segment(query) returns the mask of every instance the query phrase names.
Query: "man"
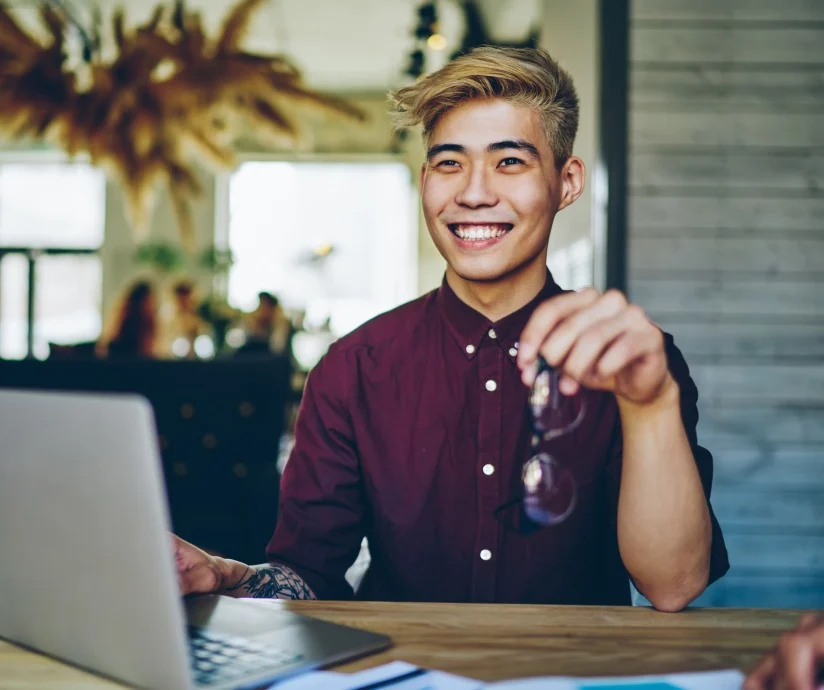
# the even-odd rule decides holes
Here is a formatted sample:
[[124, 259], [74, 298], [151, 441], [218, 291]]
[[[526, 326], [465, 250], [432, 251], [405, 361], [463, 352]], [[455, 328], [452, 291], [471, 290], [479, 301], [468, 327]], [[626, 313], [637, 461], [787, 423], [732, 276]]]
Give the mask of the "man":
[[[292, 598], [347, 598], [353, 595], [343, 576], [368, 536], [372, 562], [356, 595], [362, 599], [593, 604], [630, 604], [629, 579], [659, 610], [680, 611], [728, 568], [723, 540], [708, 503], [712, 471], [712, 457], [696, 444], [697, 392], [678, 349], [618, 291], [563, 293], [546, 270], [547, 246], [554, 215], [580, 197], [586, 176], [583, 162], [571, 154], [578, 121], [578, 100], [569, 75], [543, 51], [482, 48], [458, 59], [393, 96], [401, 127], [422, 123], [427, 155], [420, 177], [423, 210], [430, 235], [448, 265], [439, 289], [376, 319], [334, 344], [309, 377], [295, 433], [295, 447], [283, 476], [279, 523], [266, 552], [270, 563], [255, 567], [208, 556], [191, 545], [176, 542], [182, 591]], [[562, 373], [561, 392], [583, 395], [587, 412], [575, 431], [546, 443], [546, 449], [573, 473], [578, 489], [578, 504], [565, 522], [525, 534], [509, 529], [496, 510], [520, 491], [523, 464], [531, 453], [526, 401], [539, 353]]]
[[744, 690], [815, 690], [824, 686], [824, 617], [808, 614], [802, 618], [796, 629], [785, 634], [775, 649], [765, 656], [750, 674], [744, 684]]

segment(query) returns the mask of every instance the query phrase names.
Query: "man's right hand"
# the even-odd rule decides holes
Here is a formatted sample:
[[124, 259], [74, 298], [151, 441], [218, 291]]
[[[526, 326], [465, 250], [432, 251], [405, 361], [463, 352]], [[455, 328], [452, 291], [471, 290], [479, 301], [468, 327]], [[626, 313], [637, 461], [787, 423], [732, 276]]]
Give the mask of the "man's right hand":
[[223, 559], [213, 556], [172, 534], [179, 587], [182, 595], [217, 593], [227, 588], [225, 580], [231, 565]]
[[247, 597], [293, 599], [316, 599], [315, 594], [296, 572], [281, 564], [273, 563], [250, 566], [234, 560], [213, 556], [172, 534], [174, 552], [180, 591], [182, 595], [195, 594], [222, 594], [239, 598]]

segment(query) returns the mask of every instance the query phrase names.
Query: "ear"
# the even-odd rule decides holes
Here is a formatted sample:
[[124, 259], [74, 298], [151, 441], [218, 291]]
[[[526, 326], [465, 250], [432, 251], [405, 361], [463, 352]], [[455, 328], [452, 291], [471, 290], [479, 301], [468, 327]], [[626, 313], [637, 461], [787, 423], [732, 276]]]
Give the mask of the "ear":
[[580, 196], [584, 190], [586, 178], [586, 171], [585, 166], [582, 160], [576, 156], [572, 156], [566, 162], [560, 171], [561, 187], [561, 197], [558, 209], [560, 211], [575, 202]]
[[426, 162], [421, 165], [419, 180], [419, 189], [423, 188], [424, 179], [426, 170]]

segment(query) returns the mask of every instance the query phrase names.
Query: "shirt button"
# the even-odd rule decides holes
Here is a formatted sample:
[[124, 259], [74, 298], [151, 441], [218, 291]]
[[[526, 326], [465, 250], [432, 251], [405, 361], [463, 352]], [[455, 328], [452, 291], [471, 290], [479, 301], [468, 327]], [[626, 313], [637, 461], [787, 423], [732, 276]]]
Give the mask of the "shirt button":
[[488, 336], [492, 339], [494, 339], [498, 336], [493, 328], [490, 328], [488, 332]]
[[492, 555], [490, 550], [486, 549], [485, 549], [480, 552], [480, 558], [485, 561], [489, 561], [491, 559]]
[[472, 354], [474, 353], [476, 348], [473, 344], [468, 344], [465, 349], [467, 353], [471, 355]]
[[482, 469], [483, 473], [488, 476], [492, 475], [494, 473], [495, 469], [493, 465], [491, 464], [485, 464]]
[[516, 357], [518, 353], [518, 351], [515, 347], [511, 347], [508, 352], [512, 357]]
[[487, 380], [485, 384], [486, 391], [493, 392], [497, 389], [497, 383], [493, 380]]

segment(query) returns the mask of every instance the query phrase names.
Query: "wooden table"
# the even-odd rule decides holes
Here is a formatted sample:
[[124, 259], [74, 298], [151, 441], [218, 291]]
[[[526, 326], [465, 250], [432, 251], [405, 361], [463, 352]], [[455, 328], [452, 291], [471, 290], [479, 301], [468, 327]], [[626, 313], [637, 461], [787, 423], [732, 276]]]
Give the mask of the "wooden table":
[[[673, 672], [737, 667], [745, 671], [774, 643], [781, 632], [794, 626], [801, 612], [763, 609], [696, 609], [677, 614], [664, 614], [641, 608], [563, 607], [502, 605], [401, 604], [324, 602], [281, 602], [291, 610], [314, 617], [388, 634], [396, 643], [389, 651], [342, 666], [338, 670], [353, 671], [397, 660], [486, 680], [535, 675], [610, 675]], [[0, 640], [0, 687], [4, 690], [30, 690], [34, 688], [52, 688], [60, 690], [93, 690], [122, 687]]]

